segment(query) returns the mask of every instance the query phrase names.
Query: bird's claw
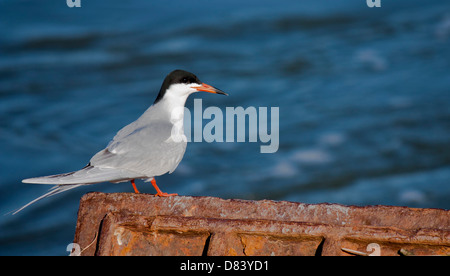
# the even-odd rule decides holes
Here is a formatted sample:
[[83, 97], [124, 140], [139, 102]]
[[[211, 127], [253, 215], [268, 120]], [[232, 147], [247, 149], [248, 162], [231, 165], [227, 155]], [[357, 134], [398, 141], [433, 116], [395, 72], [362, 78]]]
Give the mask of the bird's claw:
[[174, 193], [170, 194], [163, 192], [155, 194], [155, 196], [162, 197], [178, 196], [178, 194]]

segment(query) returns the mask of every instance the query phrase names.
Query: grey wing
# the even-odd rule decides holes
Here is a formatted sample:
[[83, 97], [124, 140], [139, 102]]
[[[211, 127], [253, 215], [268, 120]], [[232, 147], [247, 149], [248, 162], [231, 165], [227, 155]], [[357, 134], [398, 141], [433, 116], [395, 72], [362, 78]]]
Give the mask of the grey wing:
[[172, 134], [172, 125], [170, 122], [158, 121], [154, 121], [145, 125], [131, 124], [120, 131], [109, 144], [105, 150], [101, 151], [92, 157], [91, 164], [96, 167], [122, 169], [150, 177], [161, 175], [175, 170], [184, 155], [186, 147], [186, 140], [173, 139]]

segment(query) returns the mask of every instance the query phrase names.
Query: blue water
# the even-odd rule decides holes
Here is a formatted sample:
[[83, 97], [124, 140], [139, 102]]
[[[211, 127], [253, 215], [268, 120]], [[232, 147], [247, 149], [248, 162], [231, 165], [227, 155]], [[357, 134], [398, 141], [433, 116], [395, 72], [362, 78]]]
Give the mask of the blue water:
[[[202, 80], [229, 93], [229, 97], [207, 94], [190, 96], [186, 105], [192, 109], [194, 98], [202, 98], [204, 107], [279, 107], [279, 150], [273, 154], [260, 154], [260, 143], [189, 143], [184, 158], [175, 173], [157, 178], [162, 191], [184, 195], [216, 196], [226, 198], [286, 200], [310, 203], [328, 202], [359, 205], [381, 204], [450, 209], [450, 1], [382, 1], [382, 7], [369, 9], [364, 0], [340, 1], [227, 1], [220, 3], [213, 1], [108, 1], [82, 0], [82, 8], [67, 8], [65, 0], [43, 1], [2, 0], [0, 4], [0, 188], [0, 212], [4, 214], [17, 208], [48, 190], [49, 186], [21, 184], [23, 178], [73, 171], [83, 167], [93, 154], [105, 147], [118, 129], [134, 120], [152, 103], [166, 74], [176, 68], [192, 71]], [[123, 184], [102, 184], [81, 188], [46, 199], [16, 215], [0, 215], [0, 255], [66, 255], [66, 246], [73, 240], [79, 199], [86, 191], [133, 192], [131, 185]], [[155, 193], [149, 183], [137, 182], [141, 192]]]

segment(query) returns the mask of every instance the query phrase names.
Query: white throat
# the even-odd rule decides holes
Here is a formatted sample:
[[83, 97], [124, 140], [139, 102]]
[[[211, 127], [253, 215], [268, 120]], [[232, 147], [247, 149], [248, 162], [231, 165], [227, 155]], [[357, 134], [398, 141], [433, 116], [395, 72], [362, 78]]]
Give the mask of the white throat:
[[163, 97], [159, 102], [155, 104], [155, 108], [156, 108], [162, 113], [169, 118], [172, 124], [182, 124], [184, 116], [184, 109], [186, 101], [190, 94], [198, 91], [190, 86], [193, 85], [181, 84], [172, 84], [169, 88], [165, 93]]

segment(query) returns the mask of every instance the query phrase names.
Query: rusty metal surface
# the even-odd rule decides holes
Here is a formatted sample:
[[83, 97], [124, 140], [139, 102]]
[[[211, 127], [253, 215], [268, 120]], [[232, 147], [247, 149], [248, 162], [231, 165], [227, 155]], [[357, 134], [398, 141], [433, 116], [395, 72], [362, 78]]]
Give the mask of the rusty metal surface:
[[113, 194], [88, 193], [81, 200], [74, 242], [78, 243], [83, 250], [81, 255], [238, 255], [352, 255], [351, 250], [374, 255], [399, 255], [399, 250], [417, 255], [450, 255], [450, 212], [446, 210], [383, 206], [370, 206], [360, 207], [335, 204], [309, 204], [281, 201], [262, 200], [258, 201], [240, 200], [228, 200], [210, 197], [192, 197], [180, 196], [161, 198], [146, 194], [117, 193]]

